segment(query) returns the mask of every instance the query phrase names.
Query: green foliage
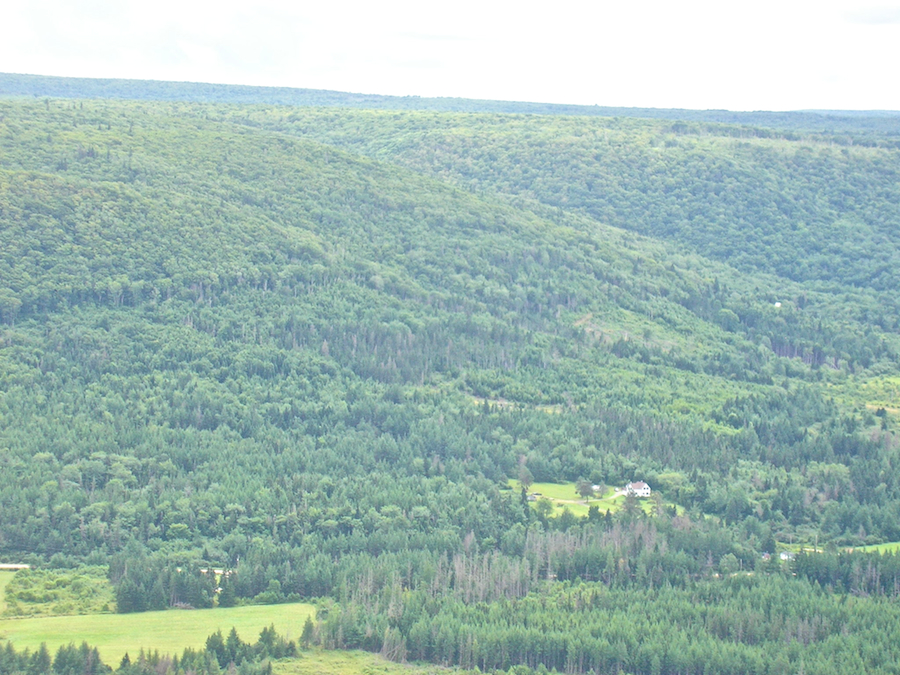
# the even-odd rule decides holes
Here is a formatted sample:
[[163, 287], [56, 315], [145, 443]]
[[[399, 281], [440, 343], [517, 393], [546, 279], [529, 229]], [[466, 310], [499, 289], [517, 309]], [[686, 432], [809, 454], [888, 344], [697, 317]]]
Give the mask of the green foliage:
[[[149, 559], [142, 554], [129, 551], [127, 554], [115, 556], [110, 563], [109, 573], [116, 585], [116, 608], [121, 613], [139, 612], [149, 610], [162, 610], [171, 607], [197, 609], [212, 608], [215, 588], [215, 573], [201, 569], [195, 565], [176, 566], [173, 562], [164, 560], [158, 557]], [[229, 592], [224, 606], [233, 606], [228, 604]]]
[[115, 608], [113, 590], [108, 580], [106, 567], [82, 567], [74, 570], [26, 569], [18, 571], [5, 588], [6, 616], [31, 616], [81, 614], [110, 611]]
[[[5, 103], [7, 185], [2, 210], [8, 323], [0, 353], [4, 386], [4, 462], [25, 479], [5, 498], [5, 539], [8, 550], [110, 555], [130, 540], [193, 564], [234, 565], [244, 550], [233, 536], [250, 534], [317, 549], [308, 536], [337, 541], [362, 535], [371, 551], [404, 548], [414, 531], [440, 550], [458, 547], [467, 533], [496, 542], [517, 518], [480, 480], [501, 481], [525, 467], [536, 480], [573, 480], [589, 474], [616, 485], [632, 472], [720, 472], [741, 456], [765, 476], [788, 472], [776, 487], [803, 482], [806, 462], [842, 463], [860, 477], [870, 470], [850, 412], [830, 401], [824, 389], [852, 371], [896, 368], [892, 335], [863, 324], [867, 295], [837, 309], [831, 294], [784, 282], [785, 296], [803, 299], [774, 309], [770, 283], [569, 214], [468, 195], [428, 178], [302, 140], [232, 124], [232, 110], [185, 106], [137, 108], [130, 104], [92, 103], [82, 106]], [[821, 524], [831, 501], [865, 505], [829, 536], [859, 544], [858, 531], [894, 539], [889, 512], [858, 488], [803, 506], [782, 493], [766, 513], [781, 530]], [[392, 120], [383, 115], [313, 112], [286, 122], [311, 134], [328, 119], [335, 134], [353, 122], [390, 138]], [[701, 494], [701, 507], [734, 520], [750, 515], [753, 502]], [[420, 142], [430, 143], [429, 124], [460, 134], [452, 125], [484, 126], [483, 118], [411, 116], [403, 124], [426, 124]], [[505, 135], [537, 147], [530, 121], [500, 117]], [[490, 504], [493, 521], [446, 508], [453, 503]], [[275, 113], [255, 111], [254, 124], [283, 124]], [[621, 144], [647, 127], [636, 123], [619, 129]], [[563, 118], [537, 138], [574, 128]], [[694, 484], [679, 487], [685, 504], [698, 498]], [[402, 519], [383, 509], [407, 501]], [[585, 122], [594, 138], [610, 124]], [[384, 498], [396, 489], [417, 499]], [[248, 597], [268, 592], [268, 577]]]
[[258, 635], [263, 628], [273, 623], [281, 634], [298, 635], [307, 615], [314, 613], [314, 607], [307, 604], [293, 603], [274, 606], [260, 606], [248, 605], [228, 609], [222, 608], [211, 610], [174, 610], [125, 614], [96, 614], [73, 616], [0, 619], [0, 633], [18, 650], [29, 649], [34, 653], [42, 643], [46, 643], [51, 654], [70, 642], [78, 643], [85, 641], [96, 647], [105, 663], [118, 664], [127, 652], [133, 662], [137, 657], [139, 648], [172, 655], [179, 654], [188, 648], [202, 649], [208, 636], [221, 628], [227, 633], [228, 627], [234, 626], [241, 636]]
[[111, 672], [110, 668], [102, 663], [96, 648], [91, 648], [86, 642], [77, 647], [73, 644], [61, 646], [52, 658], [46, 644], [42, 644], [35, 652], [31, 653], [27, 649], [22, 652], [17, 652], [10, 642], [0, 652], [0, 675], [101, 675]]
[[[755, 577], [740, 575], [726, 579], [706, 581], [683, 588], [671, 588], [611, 590], [595, 583], [558, 584], [537, 593], [506, 601], [468, 604], [453, 598], [428, 599], [427, 594], [408, 594], [402, 602], [402, 619], [396, 622], [410, 658], [495, 672], [541, 672], [541, 668], [562, 672], [698, 673], [795, 672], [799, 670], [810, 673], [892, 672], [897, 656], [897, 605], [885, 598], [845, 601], [806, 583], [779, 576]], [[386, 618], [370, 607], [352, 603], [334, 608], [321, 627], [326, 640], [343, 638], [348, 644], [363, 644], [361, 629], [366, 624], [375, 634]]]
[[[766, 134], [760, 128], [895, 136], [900, 135], [897, 113], [888, 111], [742, 112], [718, 110], [700, 110], [613, 107], [467, 99], [446, 97], [436, 98], [404, 97], [293, 88], [115, 79], [77, 78], [0, 73], [0, 95], [36, 98], [91, 99], [114, 99], [306, 106], [400, 110], [426, 110], [450, 112], [474, 112], [621, 117], [713, 122], [753, 126], [740, 131], [745, 135]], [[837, 136], [835, 142], [848, 143], [847, 136]]]
[[[270, 660], [288, 658], [296, 655], [296, 644], [283, 638], [271, 626], [263, 629], [256, 644], [243, 642], [233, 627], [225, 641], [220, 631], [207, 638], [205, 650], [186, 649], [180, 656], [160, 655], [158, 651], [145, 652], [142, 648], [133, 661], [127, 652], [115, 672], [125, 675], [184, 675], [191, 672], [200, 675], [219, 675], [223, 669], [234, 669], [242, 675], [272, 675]], [[4, 648], [0, 650], [0, 675], [103, 675], [114, 671], [102, 662], [97, 649], [83, 642], [78, 648], [73, 644], [61, 645], [52, 659], [45, 643], [35, 653], [17, 652], [10, 642]]]
[[[0, 108], [0, 555], [107, 566], [119, 611], [214, 606], [218, 579], [218, 605], [325, 597], [319, 625], [304, 631], [303, 642], [380, 651], [387, 659], [420, 658], [467, 667], [659, 672], [746, 672], [746, 663], [781, 671], [855, 671], [862, 644], [875, 644], [874, 670], [895, 661], [893, 629], [870, 634], [898, 576], [888, 559], [798, 558], [794, 579], [776, 557], [786, 542], [855, 546], [900, 540], [900, 466], [890, 385], [900, 374], [896, 283], [898, 152], [888, 143], [834, 147], [824, 141], [714, 126], [625, 120], [257, 108], [184, 104], [3, 100]], [[615, 514], [598, 509], [551, 518], [507, 486], [511, 477], [538, 483], [621, 485], [639, 476], [661, 496], [648, 515], [632, 497]], [[213, 674], [250, 652], [235, 634], [215, 637], [184, 669]], [[140, 672], [172, 668], [145, 655]], [[864, 407], [877, 396], [879, 417]]]
[[900, 156], [896, 148], [836, 147], [830, 138], [778, 136], [759, 138], [750, 130], [694, 123], [607, 119], [417, 113], [305, 110], [255, 112], [248, 123], [300, 134], [447, 179], [470, 189], [534, 199], [555, 209], [580, 212], [604, 223], [682, 243], [709, 257], [724, 260], [741, 269], [770, 272], [787, 279], [887, 290], [896, 287], [892, 261], [897, 251], [897, 180]]

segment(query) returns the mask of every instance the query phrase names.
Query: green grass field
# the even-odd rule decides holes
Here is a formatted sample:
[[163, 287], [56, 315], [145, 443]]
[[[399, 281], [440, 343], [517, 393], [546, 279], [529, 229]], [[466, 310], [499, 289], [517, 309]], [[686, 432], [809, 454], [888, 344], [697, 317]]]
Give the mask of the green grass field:
[[462, 675], [473, 671], [467, 671], [431, 665], [417, 665], [393, 663], [384, 659], [379, 655], [361, 651], [338, 651], [315, 650], [302, 653], [300, 658], [273, 662], [273, 675], [446, 675], [451, 674]]
[[314, 606], [307, 604], [294, 604], [261, 605], [203, 610], [174, 610], [128, 614], [99, 614], [75, 616], [43, 617], [0, 620], [0, 638], [8, 640], [18, 649], [28, 648], [35, 649], [45, 641], [52, 654], [60, 645], [85, 641], [98, 648], [102, 659], [106, 664], [116, 667], [126, 651], [133, 656], [142, 648], [172, 654], [179, 653], [188, 647], [197, 648], [204, 646], [206, 638], [220, 628], [224, 635], [234, 626], [242, 639], [254, 643], [264, 627], [273, 624], [278, 633], [290, 639], [297, 639], [307, 616], [314, 614]]
[[[533, 483], [529, 491], [532, 493], [539, 493], [548, 498], [554, 500], [583, 501], [583, 499], [577, 492], [574, 484], [537, 483]], [[513, 489], [518, 491], [520, 487], [517, 481], [512, 481]]]
[[854, 547], [854, 551], [870, 552], [887, 553], [895, 553], [900, 552], [900, 542], [890, 542], [881, 544], [859, 547]]
[[[539, 499], [543, 498], [549, 500], [554, 506], [553, 516], [559, 515], [567, 508], [577, 517], [587, 517], [590, 506], [596, 506], [602, 515], [608, 510], [613, 514], [623, 507], [625, 500], [625, 496], [615, 496], [615, 488], [608, 487], [602, 497], [585, 500], [579, 495], [574, 484], [538, 483], [532, 483], [528, 493], [541, 493]], [[648, 514], [653, 506], [649, 499], [642, 499], [638, 502]], [[514, 491], [519, 492], [521, 488], [519, 481], [510, 479], [509, 484]]]
[[[843, 552], [885, 553], [900, 553], [900, 542], [889, 542], [885, 543], [865, 546], [846, 547], [839, 549]], [[785, 544], [779, 544], [783, 549], [792, 552], [796, 554], [801, 552], [812, 553], [816, 551], [823, 552], [826, 550], [821, 544], [817, 549], [812, 546], [798, 543], [793, 545]]]

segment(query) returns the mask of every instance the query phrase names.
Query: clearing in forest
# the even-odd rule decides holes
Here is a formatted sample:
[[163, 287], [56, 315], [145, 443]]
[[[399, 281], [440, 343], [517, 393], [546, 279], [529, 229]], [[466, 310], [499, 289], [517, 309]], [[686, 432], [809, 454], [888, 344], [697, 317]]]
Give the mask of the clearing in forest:
[[[602, 515], [608, 510], [613, 514], [622, 508], [625, 502], [624, 492], [614, 487], [604, 487], [602, 494], [598, 493], [594, 497], [586, 499], [579, 494], [574, 483], [561, 484], [555, 483], [532, 483], [527, 494], [536, 496], [535, 506], [540, 500], [549, 501], [554, 508], [551, 516], [560, 516], [565, 509], [569, 509], [574, 516], [587, 517], [590, 506], [596, 506]], [[640, 499], [639, 503], [644, 510], [649, 513], [653, 503], [648, 499]], [[521, 483], [516, 480], [509, 480], [509, 486], [518, 493], [521, 489]]]
[[886, 553], [896, 553], [900, 552], [900, 542], [889, 542], [885, 543], [852, 548], [853, 551], [871, 552]]
[[35, 649], [45, 642], [52, 655], [60, 646], [72, 643], [79, 644], [84, 641], [98, 648], [102, 661], [108, 665], [117, 666], [126, 652], [133, 658], [141, 648], [175, 656], [188, 647], [196, 649], [204, 647], [207, 637], [220, 629], [225, 636], [234, 626], [242, 640], [255, 642], [263, 628], [273, 624], [278, 633], [288, 639], [297, 640], [307, 616], [314, 616], [315, 610], [313, 605], [301, 603], [286, 604], [249, 606], [200, 610], [173, 610], [125, 614], [99, 614], [72, 616], [40, 617], [0, 620], [0, 639], [9, 640], [16, 649]]
[[379, 655], [363, 651], [334, 651], [317, 649], [303, 652], [299, 658], [273, 662], [273, 675], [440, 675], [461, 674], [469, 671], [426, 664], [402, 664], [389, 661]]

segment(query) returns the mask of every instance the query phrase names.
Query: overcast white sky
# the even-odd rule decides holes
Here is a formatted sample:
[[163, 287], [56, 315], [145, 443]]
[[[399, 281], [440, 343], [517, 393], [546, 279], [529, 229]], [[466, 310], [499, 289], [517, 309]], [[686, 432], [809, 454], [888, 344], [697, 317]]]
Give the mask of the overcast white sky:
[[93, 77], [113, 77], [303, 87], [380, 94], [463, 97], [623, 106], [788, 110], [808, 108], [900, 110], [900, 1], [795, 0], [670, 0], [515, 2], [460, 0], [449, 2], [378, 0], [341, 2], [268, 0], [197, 2], [193, 0], [33, 0], [7, 3], [0, 15], [0, 72]]

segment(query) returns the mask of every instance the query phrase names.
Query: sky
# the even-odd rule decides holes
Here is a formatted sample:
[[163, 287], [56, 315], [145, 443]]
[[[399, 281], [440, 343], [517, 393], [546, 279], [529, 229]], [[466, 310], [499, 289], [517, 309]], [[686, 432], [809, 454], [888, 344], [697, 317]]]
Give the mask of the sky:
[[371, 94], [441, 96], [613, 106], [747, 110], [837, 109], [854, 110], [900, 110], [897, 70], [900, 63], [900, 2], [759, 0], [669, 0], [514, 2], [487, 0], [422, 1], [378, 0], [340, 2], [267, 0], [199, 2], [192, 0], [34, 0], [7, 4], [0, 20], [0, 72], [69, 76], [127, 78], [315, 88]]

